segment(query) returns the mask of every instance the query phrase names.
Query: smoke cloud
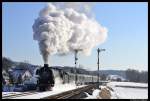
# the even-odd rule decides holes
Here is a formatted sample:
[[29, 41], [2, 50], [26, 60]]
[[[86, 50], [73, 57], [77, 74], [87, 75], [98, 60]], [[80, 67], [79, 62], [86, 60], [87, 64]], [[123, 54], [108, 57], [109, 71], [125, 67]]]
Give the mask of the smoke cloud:
[[44, 63], [48, 63], [48, 57], [49, 55], [58, 54], [65, 54], [69, 52], [73, 52], [76, 49], [82, 49], [82, 53], [86, 55], [90, 55], [92, 48], [102, 43], [106, 40], [107, 36], [107, 29], [99, 24], [94, 18], [88, 18], [86, 14], [87, 13], [79, 12], [80, 11], [76, 10], [76, 7], [71, 8], [71, 6], [63, 6], [63, 9], [60, 9], [62, 8], [57, 6], [59, 5], [49, 3], [48, 5], [39, 12], [39, 16], [35, 21], [32, 27], [33, 27], [33, 36], [34, 40], [37, 40], [39, 45], [39, 48], [44, 60]]

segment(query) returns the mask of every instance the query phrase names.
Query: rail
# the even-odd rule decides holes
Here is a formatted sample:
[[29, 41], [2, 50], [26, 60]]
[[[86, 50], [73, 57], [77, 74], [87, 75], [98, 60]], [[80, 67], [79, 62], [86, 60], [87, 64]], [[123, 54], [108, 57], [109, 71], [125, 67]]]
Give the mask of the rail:
[[44, 99], [75, 99], [73, 98], [78, 99], [78, 96], [82, 93], [86, 91], [90, 90], [97, 87], [95, 86], [97, 85], [91, 84], [80, 88], [79, 88], [72, 90], [71, 90], [57, 94], [53, 95], [51, 95], [47, 97], [41, 98]]

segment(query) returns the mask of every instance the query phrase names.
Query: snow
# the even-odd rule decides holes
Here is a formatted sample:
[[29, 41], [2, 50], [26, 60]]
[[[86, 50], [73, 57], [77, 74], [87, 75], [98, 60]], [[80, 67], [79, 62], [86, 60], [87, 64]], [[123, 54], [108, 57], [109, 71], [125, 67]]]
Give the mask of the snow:
[[92, 94], [94, 97], [98, 97], [99, 95], [100, 90], [99, 89], [95, 89], [97, 90], [94, 90]]
[[22, 92], [2, 92], [2, 96], [4, 97], [5, 96], [11, 95], [20, 94]]
[[[148, 85], [147, 83], [143, 83], [127, 82], [108, 82], [106, 86], [102, 85], [98, 86], [102, 89], [106, 88], [107, 89], [110, 91], [111, 95], [111, 99], [148, 99]], [[84, 99], [95, 99], [102, 98], [99, 96], [99, 92], [100, 94], [101, 90], [97, 89], [95, 90], [94, 90], [92, 95], [89, 94], [85, 92], [85, 93], [87, 97]], [[123, 86], [121, 87], [116, 87], [116, 85], [119, 86]], [[140, 87], [146, 87], [144, 88], [138, 88]], [[110, 89], [111, 87], [112, 89], [112, 90]], [[125, 86], [127, 87], [122, 87]], [[135, 88], [130, 88], [133, 87]]]
[[[114, 93], [113, 91], [114, 95], [112, 95], [112, 99], [114, 96], [114, 98], [116, 97], [120, 99], [147, 99], [148, 97], [148, 85], [147, 83], [142, 83], [128, 82], [111, 82], [106, 84], [108, 85], [107, 86], [111, 87], [114, 91]], [[134, 87], [136, 88], [121, 87], [116, 87], [116, 85], [121, 86], [127, 86]], [[137, 88], [139, 87], [147, 87], [147, 88]]]
[[118, 87], [114, 88], [115, 92], [117, 95], [119, 99], [147, 99], [148, 97], [148, 90], [146, 89], [130, 88], [129, 88]]
[[66, 91], [78, 88], [85, 86], [87, 85], [77, 86], [74, 85], [76, 84], [57, 84], [59, 85], [55, 85], [52, 91], [47, 91], [43, 92], [30, 95], [23, 96], [14, 98], [11, 99], [39, 99], [52, 95], [60, 93]]
[[[108, 82], [106, 86], [102, 85], [100, 87], [101, 89], [105, 88], [109, 90], [111, 93], [111, 99], [148, 99], [148, 85], [147, 83], [143, 83], [127, 82]], [[66, 91], [74, 89], [85, 86], [87, 85], [77, 86], [73, 83], [69, 83], [71, 84], [56, 84], [53, 89], [52, 91], [41, 92], [39, 93], [25, 96], [13, 98], [14, 99], [38, 99], [49, 96], [51, 95], [60, 93]], [[97, 99], [99, 97], [100, 99], [99, 94], [101, 91], [100, 89], [97, 89], [93, 90], [93, 91], [92, 95], [89, 94], [85, 92], [85, 94], [88, 96], [84, 99]], [[20, 92], [2, 92], [2, 94], [3, 96], [8, 94], [12, 94], [16, 93], [17, 94], [22, 93]], [[121, 86], [123, 86], [121, 87], [116, 87], [116, 85]], [[122, 87], [124, 86], [131, 86], [128, 88], [129, 87]], [[112, 88], [114, 90], [109, 89], [108, 87]], [[144, 88], [138, 88], [140, 87], [146, 87]], [[136, 88], [131, 88], [131, 87], [135, 87]]]
[[111, 99], [118, 99], [118, 96], [115, 92], [111, 91], [110, 90], [111, 94]]
[[131, 86], [136, 87], [148, 87], [148, 84], [146, 83], [142, 83], [128, 82], [111, 82], [106, 84], [109, 86], [117, 86], [115, 85], [122, 86], [130, 86], [133, 87]]
[[99, 89], [95, 89], [92, 94], [93, 95], [91, 95], [86, 92], [85, 93], [87, 97], [84, 99], [97, 99], [97, 98], [99, 95], [100, 90]]

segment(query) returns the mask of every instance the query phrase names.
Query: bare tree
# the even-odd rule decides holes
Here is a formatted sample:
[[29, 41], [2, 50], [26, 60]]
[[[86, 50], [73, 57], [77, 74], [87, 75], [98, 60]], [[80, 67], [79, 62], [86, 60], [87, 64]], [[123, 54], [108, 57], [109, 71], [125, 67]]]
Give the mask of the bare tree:
[[144, 71], [140, 72], [137, 70], [130, 69], [126, 70], [126, 76], [129, 81], [136, 82], [148, 82], [148, 72]]

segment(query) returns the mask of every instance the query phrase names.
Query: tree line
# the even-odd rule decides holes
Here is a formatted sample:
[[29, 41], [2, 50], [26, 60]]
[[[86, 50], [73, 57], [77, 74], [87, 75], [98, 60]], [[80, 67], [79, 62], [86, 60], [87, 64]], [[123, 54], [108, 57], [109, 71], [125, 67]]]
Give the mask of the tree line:
[[147, 83], [148, 81], [148, 71], [141, 71], [141, 72], [137, 70], [131, 69], [127, 69], [125, 73], [126, 73], [126, 78], [131, 82], [142, 82]]

